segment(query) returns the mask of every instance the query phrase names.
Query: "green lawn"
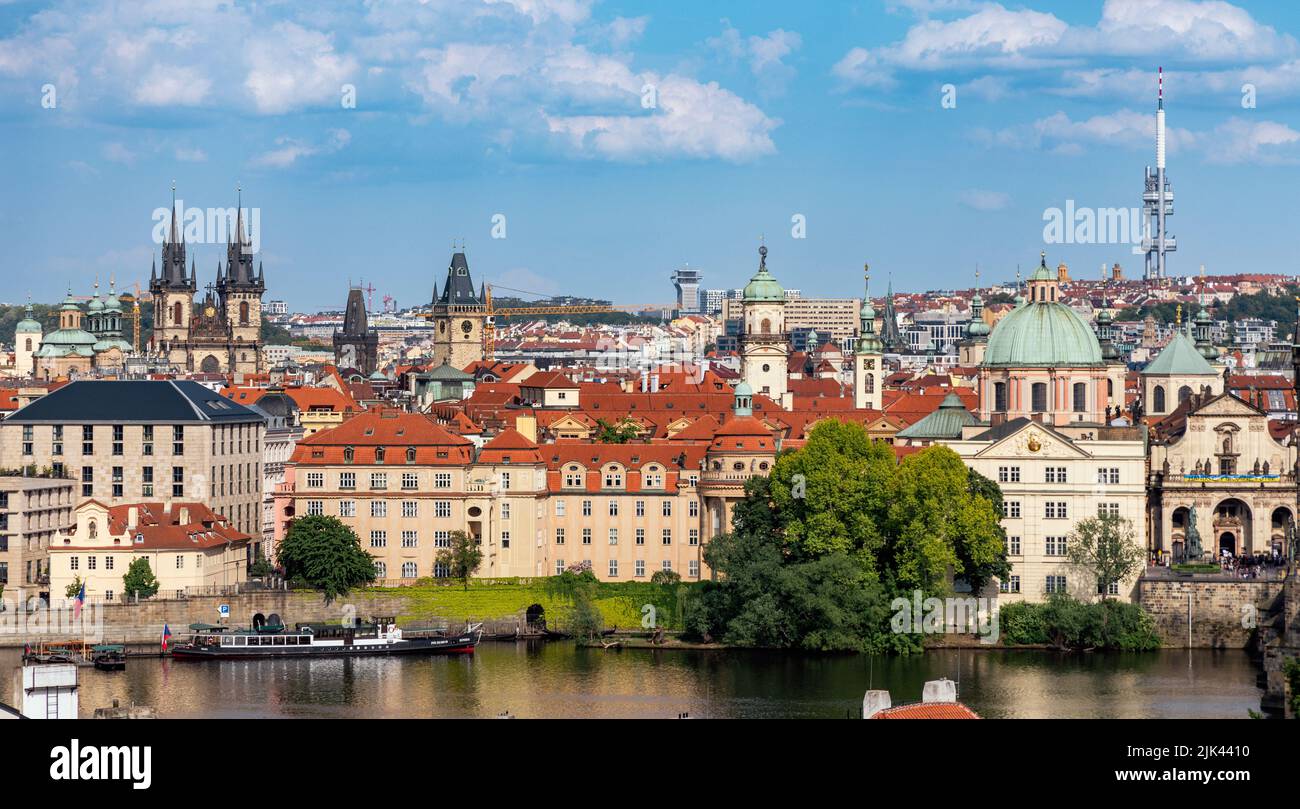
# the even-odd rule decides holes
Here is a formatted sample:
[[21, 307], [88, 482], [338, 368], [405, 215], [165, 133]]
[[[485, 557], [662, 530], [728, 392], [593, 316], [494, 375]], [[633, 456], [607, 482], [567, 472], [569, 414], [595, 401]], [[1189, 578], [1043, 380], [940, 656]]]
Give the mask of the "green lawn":
[[[374, 588], [378, 592], [390, 593], [406, 598], [407, 607], [400, 619], [412, 622], [430, 618], [444, 618], [456, 621], [470, 619], [487, 620], [510, 617], [534, 603], [541, 604], [552, 623], [567, 612], [568, 603], [548, 597], [544, 583], [477, 583], [472, 581], [467, 590], [458, 585], [417, 585], [395, 588]], [[664, 589], [647, 583], [629, 582], [625, 583], [603, 583], [599, 586], [597, 603], [607, 626], [625, 628], [641, 626], [641, 605], [654, 601], [660, 604], [657, 617], [660, 623], [674, 623], [663, 604], [671, 602], [664, 598]]]

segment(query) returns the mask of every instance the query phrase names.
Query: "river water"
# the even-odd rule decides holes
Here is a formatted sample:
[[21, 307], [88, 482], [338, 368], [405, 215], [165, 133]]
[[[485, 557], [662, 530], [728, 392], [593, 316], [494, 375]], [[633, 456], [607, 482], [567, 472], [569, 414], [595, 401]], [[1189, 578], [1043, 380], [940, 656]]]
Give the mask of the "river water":
[[[83, 717], [117, 699], [155, 707], [161, 717], [307, 718], [417, 717], [493, 717], [506, 710], [517, 717], [672, 718], [683, 712], [699, 718], [856, 717], [868, 687], [889, 689], [895, 704], [919, 700], [923, 682], [945, 676], [959, 681], [960, 699], [986, 718], [1243, 718], [1260, 704], [1256, 667], [1242, 651], [1172, 650], [1149, 653], [1062, 654], [1038, 651], [945, 650], [907, 657], [829, 656], [747, 651], [623, 650], [580, 649], [570, 642], [518, 643], [483, 642], [474, 655], [238, 661], [186, 661], [133, 657], [124, 673], [81, 668], [80, 704]], [[0, 672], [12, 674], [22, 657], [18, 649], [0, 649]]]

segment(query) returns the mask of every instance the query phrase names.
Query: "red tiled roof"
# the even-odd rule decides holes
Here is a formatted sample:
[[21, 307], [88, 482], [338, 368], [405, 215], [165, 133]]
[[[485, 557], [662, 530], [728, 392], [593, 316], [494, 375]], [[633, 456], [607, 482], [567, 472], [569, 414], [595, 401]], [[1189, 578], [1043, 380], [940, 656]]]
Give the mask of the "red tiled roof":
[[916, 703], [914, 704], [902, 705], [882, 710], [875, 714], [871, 719], [981, 719], [976, 713], [966, 706], [960, 703]]
[[479, 454], [478, 462], [487, 464], [528, 463], [541, 463], [542, 459], [538, 446], [513, 428], [508, 428], [483, 446]]
[[[158, 501], [114, 506], [108, 509], [109, 525], [105, 527], [109, 536], [119, 536], [128, 532], [130, 509], [137, 508], [137, 524], [132, 534], [130, 547], [138, 549], [206, 549], [219, 546], [249, 542], [250, 537], [230, 526], [225, 517], [212, 511], [207, 505], [199, 502], [172, 502], [169, 509], [164, 512], [164, 504]], [[55, 544], [53, 548], [76, 549], [89, 546]], [[180, 523], [183, 509], [187, 512], [188, 522]], [[134, 540], [137, 535], [141, 537], [141, 541]]]
[[[462, 465], [472, 461], [472, 442], [441, 427], [426, 415], [391, 410], [381, 411], [363, 411], [337, 426], [321, 431], [300, 441], [294, 451], [290, 461], [302, 465], [337, 465], [345, 462], [345, 448], [354, 448], [353, 462], [363, 465], [377, 464], [375, 449], [384, 448], [383, 464], [392, 466], [417, 465]], [[410, 447], [416, 450], [415, 461], [408, 461], [407, 451]]]

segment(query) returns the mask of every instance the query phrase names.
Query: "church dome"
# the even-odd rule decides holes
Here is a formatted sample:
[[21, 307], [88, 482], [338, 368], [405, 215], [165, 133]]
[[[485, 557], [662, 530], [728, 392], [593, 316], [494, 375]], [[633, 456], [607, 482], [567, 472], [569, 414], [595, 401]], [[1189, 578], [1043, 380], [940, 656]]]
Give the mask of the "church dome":
[[759, 248], [760, 258], [760, 268], [743, 290], [743, 302], [785, 302], [785, 291], [767, 269], [765, 263], [767, 248], [763, 246]]
[[15, 325], [15, 334], [39, 333], [43, 330], [42, 325], [34, 319], [32, 309], [29, 303], [26, 308], [24, 318]]
[[992, 331], [983, 362], [989, 366], [1018, 367], [1041, 366], [1076, 367], [1104, 364], [1100, 344], [1091, 327], [1069, 307], [1056, 301], [1032, 301], [1012, 310], [998, 322]]

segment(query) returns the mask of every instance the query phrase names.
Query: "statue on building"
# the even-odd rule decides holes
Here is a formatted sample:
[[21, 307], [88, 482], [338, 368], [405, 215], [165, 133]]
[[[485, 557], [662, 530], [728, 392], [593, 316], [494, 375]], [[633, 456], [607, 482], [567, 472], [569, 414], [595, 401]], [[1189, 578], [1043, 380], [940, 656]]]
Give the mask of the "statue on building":
[[1188, 522], [1185, 533], [1184, 546], [1184, 552], [1185, 560], [1190, 561], [1200, 560], [1204, 553], [1197, 523], [1196, 511], [1194, 507], [1189, 510]]

